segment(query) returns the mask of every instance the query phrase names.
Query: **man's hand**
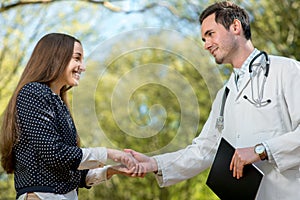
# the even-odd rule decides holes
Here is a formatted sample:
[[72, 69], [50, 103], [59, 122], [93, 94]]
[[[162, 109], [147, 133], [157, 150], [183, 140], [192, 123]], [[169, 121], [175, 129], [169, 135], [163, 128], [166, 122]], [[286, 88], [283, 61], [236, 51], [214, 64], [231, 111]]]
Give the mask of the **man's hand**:
[[157, 163], [155, 159], [151, 157], [147, 156], [143, 154], [130, 149], [126, 149], [124, 150], [126, 153], [130, 153], [139, 163], [139, 168], [138, 173], [134, 173], [133, 176], [136, 176], [141, 177], [145, 176], [145, 173], [152, 172], [156, 172], [158, 169]]
[[107, 157], [112, 160], [114, 161], [122, 164], [125, 165], [128, 170], [134, 170], [134, 173], [139, 173], [139, 169], [138, 162], [130, 153], [128, 153], [121, 151], [113, 149], [107, 149]]
[[233, 169], [233, 177], [235, 177], [238, 179], [242, 177], [243, 175], [243, 169], [245, 165], [253, 163], [260, 160], [260, 157], [254, 151], [254, 147], [250, 147], [246, 148], [242, 148], [236, 149], [231, 161], [230, 166], [230, 170], [232, 171]]

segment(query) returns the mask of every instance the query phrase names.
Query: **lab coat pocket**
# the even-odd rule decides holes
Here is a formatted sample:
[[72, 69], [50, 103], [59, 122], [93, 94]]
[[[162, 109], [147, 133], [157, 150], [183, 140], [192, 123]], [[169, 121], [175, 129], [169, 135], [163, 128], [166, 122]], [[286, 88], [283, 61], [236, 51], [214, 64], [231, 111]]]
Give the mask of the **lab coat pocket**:
[[281, 132], [283, 128], [282, 123], [282, 118], [281, 109], [279, 105], [278, 100], [274, 98], [270, 98], [272, 99], [270, 103], [264, 106], [258, 107], [254, 105], [249, 105], [249, 102], [244, 102], [245, 110], [247, 111], [244, 117], [241, 117], [242, 120], [244, 125], [249, 127], [252, 131], [250, 132], [254, 133], [258, 133], [257, 134], [265, 132]]

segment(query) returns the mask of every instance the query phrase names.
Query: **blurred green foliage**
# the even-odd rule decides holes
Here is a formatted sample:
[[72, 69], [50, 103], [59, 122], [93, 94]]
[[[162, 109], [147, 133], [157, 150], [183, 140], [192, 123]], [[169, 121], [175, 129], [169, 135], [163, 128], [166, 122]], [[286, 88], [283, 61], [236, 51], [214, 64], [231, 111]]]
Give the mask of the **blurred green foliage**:
[[[143, 31], [147, 34], [137, 33], [129, 33], [109, 40], [113, 42], [108, 42], [95, 49], [93, 54], [89, 56], [85, 75], [79, 86], [73, 92], [72, 100], [74, 116], [84, 146], [104, 146], [121, 149], [130, 148], [151, 155], [178, 150], [190, 144], [193, 138], [198, 134], [207, 118], [214, 95], [221, 84], [222, 79], [210, 62], [209, 58], [198, 45], [193, 45], [194, 41], [180, 36], [176, 33], [169, 31]], [[159, 188], [153, 175], [149, 174], [143, 179], [135, 179], [119, 176], [115, 176], [105, 184], [96, 187], [87, 193], [101, 199], [210, 199], [217, 199], [205, 184], [207, 172], [194, 178], [166, 188]], [[138, 130], [156, 123], [155, 118], [159, 122], [164, 121], [164, 126], [159, 130], [148, 128], [149, 132], [156, 131], [152, 136]], [[151, 109], [159, 104], [163, 109], [151, 115]], [[98, 55], [105, 48], [109, 56], [104, 58]], [[84, 199], [87, 195], [85, 190], [81, 190], [80, 197]], [[196, 108], [192, 103], [193, 97], [196, 101]], [[137, 35], [141, 38], [147, 38], [143, 40], [136, 39]], [[188, 90], [187, 86], [192, 88], [192, 92]], [[111, 102], [118, 101], [116, 106]], [[107, 50], [108, 45], [111, 50]], [[117, 123], [117, 118], [121, 120]], [[121, 99], [117, 100], [119, 95]]]

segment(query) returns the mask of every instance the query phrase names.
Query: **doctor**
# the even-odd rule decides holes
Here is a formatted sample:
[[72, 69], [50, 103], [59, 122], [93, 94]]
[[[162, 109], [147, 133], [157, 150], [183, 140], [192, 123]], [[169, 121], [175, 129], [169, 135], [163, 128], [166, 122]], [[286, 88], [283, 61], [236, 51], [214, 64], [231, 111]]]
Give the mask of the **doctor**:
[[[260, 200], [272, 199], [281, 200], [298, 200], [300, 196], [300, 175], [299, 171], [300, 159], [300, 95], [299, 91], [300, 85], [300, 63], [292, 59], [264, 54], [257, 56], [261, 52], [252, 45], [249, 18], [245, 10], [234, 4], [226, 1], [213, 4], [203, 11], [200, 17], [201, 31], [205, 49], [209, 51], [217, 64], [232, 64], [233, 72], [226, 85], [218, 92], [208, 119], [199, 136], [193, 140], [192, 144], [179, 151], [150, 157], [129, 149], [125, 151], [130, 152], [149, 172], [155, 172], [159, 185], [165, 187], [193, 177], [211, 166], [221, 137], [226, 138], [236, 149], [229, 167], [232, 171], [233, 176], [238, 179], [242, 177], [244, 165], [255, 163], [265, 174], [256, 198]], [[222, 98], [226, 88], [228, 93], [227, 98]], [[217, 123], [221, 113], [224, 121]], [[224, 111], [222, 115], [222, 102], [226, 102], [223, 107]]]

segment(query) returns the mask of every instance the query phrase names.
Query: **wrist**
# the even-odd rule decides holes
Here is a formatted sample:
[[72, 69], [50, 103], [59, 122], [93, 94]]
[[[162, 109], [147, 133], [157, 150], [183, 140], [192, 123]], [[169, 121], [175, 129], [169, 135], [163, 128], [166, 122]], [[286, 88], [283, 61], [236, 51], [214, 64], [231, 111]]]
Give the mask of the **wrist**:
[[117, 152], [117, 150], [113, 149], [107, 148], [107, 158], [113, 160], [113, 161], [117, 161], [117, 156], [116, 158]]
[[106, 174], [107, 179], [110, 179], [113, 175], [118, 174], [119, 174], [119, 171], [114, 169], [115, 168], [113, 168], [109, 166], [107, 169]]
[[158, 171], [158, 165], [156, 159], [152, 157], [150, 157], [151, 163], [151, 171], [155, 173], [159, 172]]
[[256, 145], [255, 145], [254, 149], [254, 153], [255, 153], [259, 156], [261, 160], [265, 160], [268, 159], [267, 150], [266, 152], [266, 147], [261, 143]]

